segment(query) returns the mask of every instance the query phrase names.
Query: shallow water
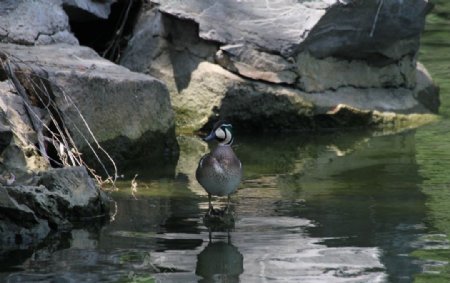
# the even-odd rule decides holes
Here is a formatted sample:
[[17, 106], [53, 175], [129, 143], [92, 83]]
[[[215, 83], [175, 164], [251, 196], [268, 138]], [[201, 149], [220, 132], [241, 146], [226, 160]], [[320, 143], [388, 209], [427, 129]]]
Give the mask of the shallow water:
[[[198, 158], [210, 149], [194, 136], [180, 136], [181, 155], [178, 161], [159, 168], [147, 163], [128, 170], [126, 180], [119, 183], [120, 191], [112, 194], [118, 206], [112, 223], [74, 230], [69, 233], [54, 235], [45, 242], [31, 249], [19, 247], [0, 263], [0, 282], [281, 282], [430, 282], [448, 282], [450, 275], [449, 259], [450, 205], [450, 82], [450, 30], [444, 9], [438, 6], [437, 12], [429, 18], [420, 57], [441, 87], [442, 121], [418, 129], [397, 134], [360, 132], [356, 131], [294, 134], [280, 136], [270, 135], [254, 137], [237, 136], [235, 150], [245, 167], [245, 181], [232, 199], [232, 209], [235, 220], [234, 228], [210, 232], [202, 222], [207, 206], [207, 197], [193, 177]], [[130, 179], [138, 172], [137, 191], [132, 193]], [[225, 199], [214, 199], [214, 206], [225, 206]]]

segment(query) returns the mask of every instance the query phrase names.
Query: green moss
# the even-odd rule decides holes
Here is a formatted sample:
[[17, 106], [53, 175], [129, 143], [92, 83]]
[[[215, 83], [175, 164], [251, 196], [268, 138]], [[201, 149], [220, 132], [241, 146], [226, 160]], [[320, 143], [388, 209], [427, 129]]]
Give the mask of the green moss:
[[388, 113], [386, 114], [379, 114], [380, 124], [381, 128], [392, 129], [396, 129], [400, 130], [405, 129], [415, 128], [431, 123], [439, 121], [440, 119], [439, 115], [429, 114], [394, 114]]
[[415, 278], [414, 282], [419, 283], [446, 283], [450, 281], [450, 277], [445, 275], [430, 273], [424, 273], [415, 277]]
[[450, 250], [448, 249], [431, 249], [427, 250], [417, 250], [412, 253], [411, 256], [417, 257], [421, 259], [447, 262], [450, 258]]
[[197, 130], [202, 126], [199, 122], [199, 112], [195, 111], [189, 109], [177, 107], [174, 107], [175, 117], [175, 122], [177, 134], [190, 133], [191, 133]]

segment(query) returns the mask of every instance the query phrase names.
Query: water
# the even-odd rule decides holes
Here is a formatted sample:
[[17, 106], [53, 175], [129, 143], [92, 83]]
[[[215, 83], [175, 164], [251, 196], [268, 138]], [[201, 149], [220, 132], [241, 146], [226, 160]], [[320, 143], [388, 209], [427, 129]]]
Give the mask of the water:
[[[449, 22], [444, 0], [429, 19], [420, 57], [441, 87], [442, 121], [414, 130], [390, 135], [360, 131], [292, 134], [282, 136], [270, 135], [254, 137], [237, 136], [235, 150], [245, 166], [245, 180], [237, 194], [231, 198], [236, 227], [210, 233], [202, 221], [207, 208], [207, 197], [193, 177], [198, 158], [210, 149], [194, 136], [179, 136], [181, 151], [180, 159], [161, 168], [145, 164], [129, 169], [126, 180], [119, 183], [120, 191], [112, 194], [118, 206], [113, 221], [107, 225], [94, 225], [55, 235], [33, 247], [14, 250], [0, 262], [0, 282], [270, 282], [448, 282], [450, 278], [450, 251], [449, 246], [450, 224], [450, 55]], [[138, 172], [137, 191], [132, 195], [130, 179]], [[225, 206], [225, 199], [215, 199], [214, 206]]]

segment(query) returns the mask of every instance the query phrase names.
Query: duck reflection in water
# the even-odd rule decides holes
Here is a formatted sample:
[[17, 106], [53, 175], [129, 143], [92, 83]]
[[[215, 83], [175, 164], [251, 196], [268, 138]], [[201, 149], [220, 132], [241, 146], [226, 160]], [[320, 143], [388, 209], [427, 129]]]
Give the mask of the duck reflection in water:
[[240, 282], [239, 277], [243, 272], [243, 255], [239, 252], [238, 248], [231, 244], [229, 232], [227, 234], [227, 241], [220, 241], [212, 242], [211, 231], [209, 236], [210, 240], [209, 244], [204, 249], [197, 257], [196, 275], [203, 277], [197, 282]]

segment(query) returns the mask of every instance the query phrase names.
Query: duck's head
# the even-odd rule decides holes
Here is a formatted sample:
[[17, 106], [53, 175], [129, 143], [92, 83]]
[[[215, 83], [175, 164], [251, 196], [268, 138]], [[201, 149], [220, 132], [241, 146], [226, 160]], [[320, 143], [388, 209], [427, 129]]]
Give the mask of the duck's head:
[[204, 141], [210, 141], [215, 139], [216, 140], [222, 145], [231, 145], [234, 139], [233, 137], [233, 133], [232, 126], [230, 123], [223, 121], [219, 121], [214, 124], [214, 125], [212, 130], [208, 136], [204, 138]]

